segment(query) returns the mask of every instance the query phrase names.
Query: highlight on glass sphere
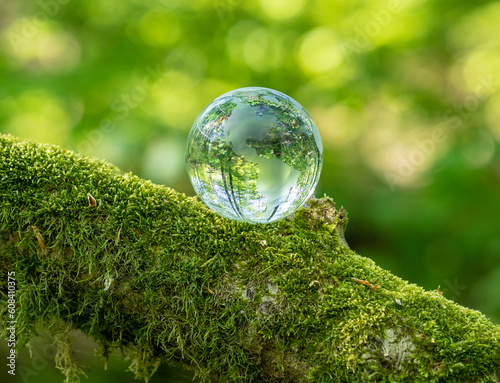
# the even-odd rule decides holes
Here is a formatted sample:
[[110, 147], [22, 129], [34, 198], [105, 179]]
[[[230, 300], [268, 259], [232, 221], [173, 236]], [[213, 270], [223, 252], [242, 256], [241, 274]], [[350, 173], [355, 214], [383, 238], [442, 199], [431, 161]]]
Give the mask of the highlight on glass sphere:
[[254, 223], [266, 223], [282, 219], [297, 210], [312, 194], [318, 182], [322, 166], [323, 154], [322, 142], [317, 128], [311, 117], [297, 101], [282, 93], [271, 89], [259, 87], [248, 87], [234, 90], [218, 97], [207, 106], [196, 119], [189, 135], [186, 152], [186, 165], [191, 182], [200, 199], [210, 208], [222, 216], [232, 219]]

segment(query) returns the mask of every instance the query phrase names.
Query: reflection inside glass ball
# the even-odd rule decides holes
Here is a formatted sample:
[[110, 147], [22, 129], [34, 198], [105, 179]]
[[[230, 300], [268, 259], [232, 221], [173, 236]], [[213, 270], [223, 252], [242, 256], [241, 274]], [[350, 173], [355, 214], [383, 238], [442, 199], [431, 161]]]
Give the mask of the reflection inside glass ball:
[[322, 145], [318, 130], [311, 117], [295, 100], [280, 92], [265, 88], [251, 87], [234, 90], [217, 98], [207, 106], [195, 120], [188, 139], [186, 155], [187, 170], [194, 188], [201, 200], [214, 211], [227, 218], [257, 223], [267, 223], [283, 218], [298, 209], [311, 195], [318, 182], [322, 164]]

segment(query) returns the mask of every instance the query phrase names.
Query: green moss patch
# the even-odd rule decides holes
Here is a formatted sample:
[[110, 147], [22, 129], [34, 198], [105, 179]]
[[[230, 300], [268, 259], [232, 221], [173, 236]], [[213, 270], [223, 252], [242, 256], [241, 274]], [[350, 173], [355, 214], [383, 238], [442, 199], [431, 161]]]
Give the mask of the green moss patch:
[[[500, 381], [500, 329], [478, 312], [457, 305], [435, 292], [428, 292], [397, 277], [350, 250], [343, 239], [346, 212], [337, 210], [331, 198], [314, 199], [288, 219], [266, 225], [242, 223], [221, 218], [195, 199], [124, 173], [108, 164], [52, 146], [33, 143], [2, 134], [0, 140], [0, 264], [3, 308], [6, 304], [6, 272], [15, 270], [17, 283], [18, 348], [35, 338], [38, 324], [62, 336], [70, 327], [79, 329], [100, 343], [100, 354], [106, 357], [113, 348], [121, 348], [131, 358], [134, 374], [147, 380], [160, 364], [175, 360], [193, 368], [201, 379], [218, 378], [222, 381], [249, 382], [494, 382]], [[75, 381], [79, 366], [72, 364], [67, 343], [62, 343], [57, 363], [70, 381]], [[8, 320], [5, 308], [1, 311], [4, 324]]]

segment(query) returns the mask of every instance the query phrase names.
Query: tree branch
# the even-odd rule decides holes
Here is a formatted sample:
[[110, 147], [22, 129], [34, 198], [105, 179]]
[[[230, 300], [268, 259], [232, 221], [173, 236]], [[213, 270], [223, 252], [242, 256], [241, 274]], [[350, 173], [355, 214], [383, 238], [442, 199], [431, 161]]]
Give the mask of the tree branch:
[[[478, 312], [460, 306], [446, 299], [436, 291], [428, 292], [404, 281], [350, 250], [343, 239], [344, 212], [337, 210], [331, 198], [313, 199], [289, 219], [266, 225], [242, 223], [221, 218], [193, 198], [122, 172], [110, 165], [53, 146], [37, 144], [2, 135], [0, 139], [0, 265], [4, 332], [7, 336], [7, 273], [14, 270], [17, 286], [16, 331], [18, 348], [24, 345], [36, 334], [35, 326], [41, 323], [54, 333], [63, 333], [71, 328], [79, 329], [97, 341], [104, 356], [113, 348], [124, 347], [132, 357], [136, 374], [147, 378], [161, 362], [176, 360], [192, 367], [201, 378], [219, 377], [224, 381], [247, 382], [498, 382], [500, 378], [500, 329]], [[64, 355], [59, 355], [58, 361], [72, 381], [77, 367]]]

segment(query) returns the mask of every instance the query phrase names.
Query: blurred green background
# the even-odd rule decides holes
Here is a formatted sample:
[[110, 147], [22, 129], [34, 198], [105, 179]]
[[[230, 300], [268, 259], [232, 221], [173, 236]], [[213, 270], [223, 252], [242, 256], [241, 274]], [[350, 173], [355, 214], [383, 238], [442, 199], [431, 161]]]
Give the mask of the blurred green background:
[[350, 218], [346, 236], [353, 249], [407, 280], [434, 290], [440, 286], [446, 297], [483, 312], [496, 323], [500, 323], [500, 156], [499, 152], [500, 130], [500, 1], [433, 0], [346, 1], [318, 0], [192, 0], [110, 0], [106, 1], [74, 0], [17, 1], [0, 3], [0, 131], [43, 142], [51, 143], [112, 162], [122, 169], [189, 194], [194, 194], [184, 167], [184, 147], [193, 120], [208, 103], [226, 91], [245, 86], [262, 86], [282, 91], [299, 101], [316, 121], [325, 147], [323, 173], [315, 196], [328, 195], [346, 208]]

